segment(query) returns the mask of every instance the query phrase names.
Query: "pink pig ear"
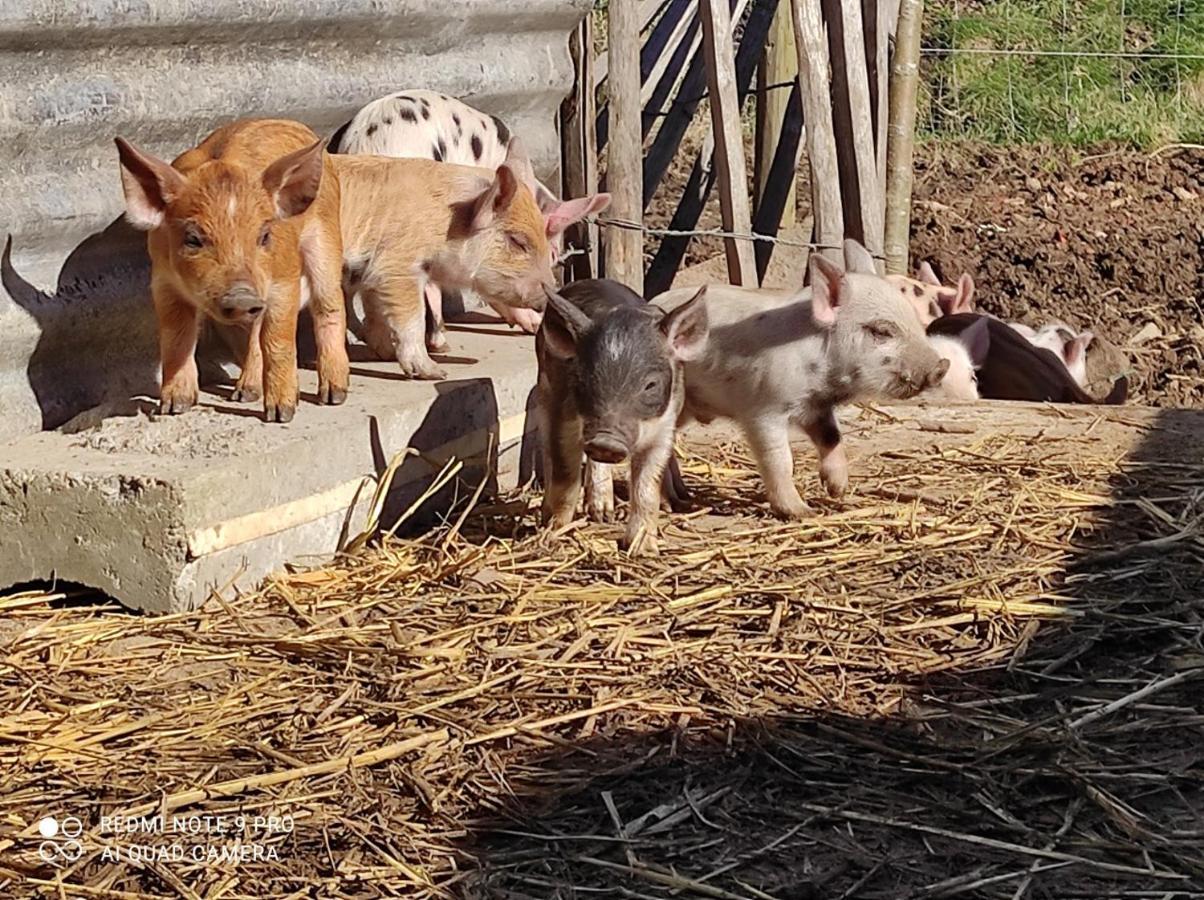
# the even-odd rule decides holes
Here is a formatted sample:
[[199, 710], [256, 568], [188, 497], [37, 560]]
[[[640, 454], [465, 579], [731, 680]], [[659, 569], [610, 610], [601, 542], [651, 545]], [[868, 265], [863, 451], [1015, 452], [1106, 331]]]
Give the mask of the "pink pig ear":
[[533, 194], [537, 194], [539, 189], [532, 165], [523, 145], [517, 137], [511, 137], [507, 145], [507, 150], [503, 165], [511, 170], [518, 180], [526, 186]]
[[470, 233], [475, 234], [485, 230], [497, 219], [505, 215], [514, 199], [518, 186], [518, 181], [513, 171], [504, 165], [495, 172], [493, 180], [484, 191], [472, 201], [472, 211], [470, 227]]
[[1086, 352], [1094, 338], [1093, 332], [1086, 331], [1069, 341], [1064, 345], [1063, 354], [1065, 362], [1068, 367], [1075, 364], [1085, 357]]
[[611, 201], [611, 195], [606, 192], [564, 201], [547, 202], [543, 207], [545, 217], [546, 233], [549, 238], [555, 237], [561, 234], [572, 224], [590, 215], [596, 214], [607, 208]]
[[975, 290], [973, 280], [969, 273], [964, 273], [959, 280], [957, 288], [937, 288], [936, 299], [943, 315], [951, 315], [961, 313], [971, 313], [975, 310], [973, 299]]
[[262, 177], [263, 187], [276, 203], [277, 218], [287, 218], [304, 213], [314, 201], [320, 188], [324, 164], [325, 140], [320, 140], [308, 146], [281, 157], [268, 166]]
[[660, 329], [665, 335], [674, 357], [682, 362], [698, 359], [704, 352], [709, 334], [709, 323], [705, 298], [706, 286], [704, 285], [687, 301], [665, 315], [660, 324]]
[[959, 279], [954, 312], [967, 313], [974, 311], [974, 299], [975, 285], [970, 273], [963, 273]]
[[937, 277], [929, 262], [925, 261], [920, 264], [917, 273], [917, 279], [923, 283], [933, 285], [940, 286], [941, 282]]
[[838, 308], [842, 301], [842, 292], [847, 291], [846, 272], [817, 252], [812, 252], [811, 257], [811, 312], [814, 322], [821, 327], [830, 328], [836, 324]]

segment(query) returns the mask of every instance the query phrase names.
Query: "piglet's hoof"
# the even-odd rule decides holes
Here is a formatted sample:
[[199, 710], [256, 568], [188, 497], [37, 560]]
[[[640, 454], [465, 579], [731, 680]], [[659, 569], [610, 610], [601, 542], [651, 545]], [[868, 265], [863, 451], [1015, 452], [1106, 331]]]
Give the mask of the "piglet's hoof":
[[196, 391], [165, 391], [161, 397], [158, 409], [160, 415], [175, 415], [184, 413], [193, 407], [197, 403], [198, 395]]
[[659, 556], [659, 544], [656, 534], [646, 529], [640, 529], [634, 532], [629, 530], [618, 542], [619, 548], [633, 556]]
[[436, 381], [446, 379], [446, 372], [428, 359], [398, 359], [403, 376], [411, 379]]
[[254, 402], [259, 400], [263, 397], [261, 389], [258, 385], [246, 385], [238, 384], [231, 393], [230, 400], [237, 403]]
[[328, 384], [320, 384], [318, 394], [318, 403], [324, 405], [340, 405], [344, 403], [347, 397], [348, 392], [345, 387], [341, 388]]
[[781, 519], [793, 521], [799, 520], [809, 517], [812, 513], [811, 508], [799, 498], [793, 498], [788, 500], [770, 500], [770, 508], [774, 515]]
[[848, 486], [848, 477], [846, 473], [841, 472], [825, 476], [821, 475], [821, 482], [825, 488], [829, 496], [834, 499], [838, 499], [846, 493]]
[[185, 398], [177, 398], [169, 399], [165, 398], [160, 401], [158, 408], [158, 413], [162, 415], [177, 415], [185, 412], [192, 408], [194, 402]]
[[442, 354], [447, 352], [450, 346], [445, 334], [441, 332], [430, 335], [427, 339], [427, 347], [429, 352]]
[[288, 423], [292, 421], [295, 415], [296, 409], [296, 405], [294, 401], [293, 403], [287, 404], [283, 403], [277, 404], [270, 403], [265, 405], [265, 421], [269, 423]]
[[609, 504], [599, 498], [591, 498], [592, 502], [588, 502], [586, 506], [586, 513], [589, 520], [596, 523], [610, 523], [615, 521], [615, 512], [612, 498]]

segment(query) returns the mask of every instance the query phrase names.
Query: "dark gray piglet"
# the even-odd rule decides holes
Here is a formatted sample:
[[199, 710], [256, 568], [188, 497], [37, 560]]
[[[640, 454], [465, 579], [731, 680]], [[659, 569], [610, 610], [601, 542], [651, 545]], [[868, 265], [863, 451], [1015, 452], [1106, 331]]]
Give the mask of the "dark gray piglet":
[[631, 458], [631, 493], [628, 519], [622, 546], [637, 552], [655, 552], [661, 482], [672, 453], [676, 423], [684, 401], [683, 363], [699, 356], [707, 344], [708, 322], [703, 290], [668, 314], [617, 282], [603, 278], [572, 282], [559, 293], [551, 292], [536, 345], [539, 373], [540, 430], [543, 444], [545, 492], [542, 508], [544, 522], [555, 528], [568, 524], [574, 516], [581, 487], [583, 455], [586, 459], [586, 505], [591, 517], [602, 518], [613, 505], [606, 467]]
[[965, 313], [958, 313], [938, 318], [928, 326], [928, 335], [959, 335], [985, 318], [989, 332], [989, 348], [982, 365], [977, 369], [978, 393], [984, 399], [1021, 400], [1089, 404], [1100, 402], [1107, 404], [1122, 404], [1127, 397], [1128, 381], [1123, 376], [1115, 382], [1113, 389], [1103, 401], [1096, 401], [1077, 384], [1060, 358], [1048, 349], [1035, 346], [1008, 324], [992, 317]]

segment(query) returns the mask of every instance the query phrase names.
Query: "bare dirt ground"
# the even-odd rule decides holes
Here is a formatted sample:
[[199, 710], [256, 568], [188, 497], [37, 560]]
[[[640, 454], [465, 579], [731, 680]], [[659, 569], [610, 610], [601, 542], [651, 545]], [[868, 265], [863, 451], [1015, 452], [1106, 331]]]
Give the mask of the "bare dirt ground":
[[980, 307], [1001, 317], [1033, 323], [1057, 319], [1096, 331], [1125, 351], [1131, 362], [1134, 401], [1160, 406], [1204, 406], [1204, 149], [1172, 148], [1157, 154], [1103, 150], [1080, 157], [1054, 148], [953, 148], [931, 143], [919, 154], [912, 226], [912, 253], [915, 260], [930, 259], [947, 280], [967, 270], [976, 278]]
[[[0, 599], [0, 785], [0, 897], [582, 898], [1016, 898], [1189, 897], [1204, 894], [1203, 646], [1204, 412], [982, 403], [963, 407], [873, 406], [844, 416], [853, 468], [852, 493], [839, 501], [818, 497], [812, 452], [800, 447], [800, 481], [815, 516], [793, 524], [768, 517], [745, 449], [724, 430], [688, 431], [683, 441], [685, 474], [702, 508], [667, 521], [662, 555], [640, 560], [615, 551], [619, 525], [580, 524], [550, 544], [534, 530], [534, 495], [500, 498], [414, 542], [393, 541], [320, 570], [284, 575], [253, 596], [221, 598], [199, 612], [153, 618], [36, 594]], [[38, 824], [45, 815], [78, 815], [84, 827], [80, 857], [43, 862]], [[100, 817], [126, 812], [215, 817], [185, 834], [115, 833]]]

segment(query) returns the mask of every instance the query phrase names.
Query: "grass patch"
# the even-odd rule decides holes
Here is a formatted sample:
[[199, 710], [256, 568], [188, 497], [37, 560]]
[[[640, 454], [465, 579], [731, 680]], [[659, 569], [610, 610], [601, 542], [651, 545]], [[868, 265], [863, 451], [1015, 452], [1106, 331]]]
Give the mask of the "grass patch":
[[[1204, 141], [1204, 0], [1001, 0], [994, 2], [940, 0], [926, 7], [924, 47], [937, 50], [925, 55], [922, 87], [920, 129], [925, 136], [970, 138], [999, 143], [1051, 142], [1080, 145], [1112, 140], [1143, 147], [1174, 141]], [[1072, 55], [1039, 55], [1050, 51]], [[1018, 56], [998, 51], [1020, 51]]]

